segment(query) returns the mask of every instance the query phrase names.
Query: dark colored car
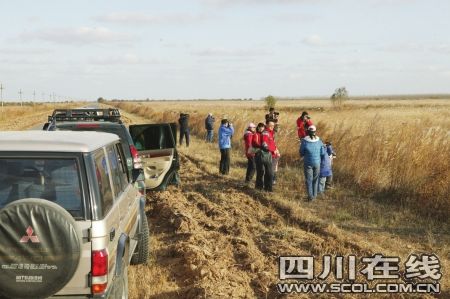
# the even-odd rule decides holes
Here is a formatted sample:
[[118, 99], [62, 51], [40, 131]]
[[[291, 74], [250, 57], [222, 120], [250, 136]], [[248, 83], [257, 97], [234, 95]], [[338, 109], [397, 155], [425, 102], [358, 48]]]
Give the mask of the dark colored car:
[[176, 148], [176, 124], [154, 124], [132, 125], [129, 129], [122, 123], [121, 119], [120, 111], [115, 108], [100, 109], [94, 108], [84, 108], [82, 109], [58, 109], [53, 112], [52, 116], [49, 116], [49, 123], [45, 124], [43, 128], [50, 131], [57, 130], [84, 131], [95, 131], [113, 133], [119, 136], [122, 142], [127, 159], [127, 165], [130, 170], [139, 168], [143, 169], [143, 173], [142, 177], [138, 182], [147, 189], [164, 189], [170, 184], [179, 184], [179, 178], [178, 172], [179, 168], [179, 160]]
[[[126, 159], [126, 163], [129, 172], [131, 176], [132, 169], [142, 169], [141, 161], [137, 150], [129, 133], [127, 128], [120, 119], [121, 117], [119, 110], [111, 108], [106, 109], [90, 108], [82, 108], [78, 109], [56, 109], [51, 116], [47, 117], [49, 122], [44, 125], [43, 129], [49, 131], [93, 131], [111, 133], [118, 135], [120, 139]], [[140, 190], [143, 194], [145, 189], [142, 177], [138, 182]]]

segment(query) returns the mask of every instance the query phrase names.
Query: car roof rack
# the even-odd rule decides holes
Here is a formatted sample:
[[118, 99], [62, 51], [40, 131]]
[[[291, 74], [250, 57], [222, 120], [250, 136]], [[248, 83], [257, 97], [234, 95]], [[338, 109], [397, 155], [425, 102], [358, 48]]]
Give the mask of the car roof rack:
[[120, 119], [121, 115], [119, 109], [115, 108], [108, 108], [104, 109], [94, 108], [81, 108], [77, 109], [55, 109], [50, 117], [48, 116], [48, 122], [61, 121], [103, 121], [123, 123]]

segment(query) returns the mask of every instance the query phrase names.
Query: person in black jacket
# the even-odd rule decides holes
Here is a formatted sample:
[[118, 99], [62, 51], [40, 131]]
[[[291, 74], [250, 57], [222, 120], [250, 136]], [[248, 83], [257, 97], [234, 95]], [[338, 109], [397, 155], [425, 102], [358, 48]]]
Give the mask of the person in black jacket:
[[180, 126], [180, 137], [179, 142], [181, 147], [183, 141], [184, 136], [186, 139], [186, 145], [188, 148], [190, 139], [189, 119], [189, 114], [181, 113], [178, 121]]
[[213, 142], [214, 126], [215, 119], [212, 114], [213, 113], [209, 113], [205, 120], [205, 128], [207, 132], [206, 138], [206, 142], [212, 143]]

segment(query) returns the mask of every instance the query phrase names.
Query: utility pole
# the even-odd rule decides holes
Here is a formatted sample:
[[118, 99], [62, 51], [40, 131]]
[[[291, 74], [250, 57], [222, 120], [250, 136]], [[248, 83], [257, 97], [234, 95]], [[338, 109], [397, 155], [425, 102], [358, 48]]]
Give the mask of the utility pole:
[[0, 94], [1, 108], [2, 120], [3, 118], [4, 108], [3, 108], [4, 106], [3, 97], [2, 93], [3, 95], [3, 90], [4, 88], [1, 82], [0, 85]]
[[20, 88], [19, 93], [21, 104], [21, 108], [23, 106], [22, 95], [23, 93], [21, 89]]
[[33, 102], [35, 102], [36, 91], [34, 89], [33, 94]]

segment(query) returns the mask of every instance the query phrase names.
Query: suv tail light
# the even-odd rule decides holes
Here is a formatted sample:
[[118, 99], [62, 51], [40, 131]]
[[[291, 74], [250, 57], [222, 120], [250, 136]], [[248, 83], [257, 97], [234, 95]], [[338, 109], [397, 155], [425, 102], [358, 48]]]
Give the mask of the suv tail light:
[[142, 168], [142, 164], [141, 159], [139, 155], [138, 151], [134, 145], [130, 145], [130, 151], [132, 156], [133, 162], [133, 168], [136, 169]]
[[91, 270], [92, 278], [91, 289], [93, 294], [101, 294], [106, 290], [108, 281], [108, 253], [106, 249], [96, 250], [92, 251], [92, 261]]

